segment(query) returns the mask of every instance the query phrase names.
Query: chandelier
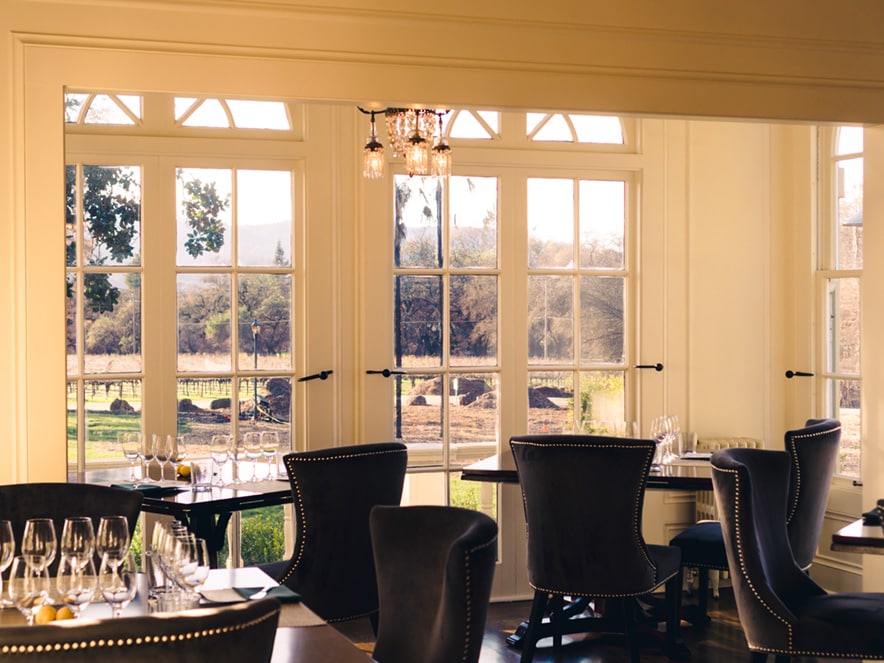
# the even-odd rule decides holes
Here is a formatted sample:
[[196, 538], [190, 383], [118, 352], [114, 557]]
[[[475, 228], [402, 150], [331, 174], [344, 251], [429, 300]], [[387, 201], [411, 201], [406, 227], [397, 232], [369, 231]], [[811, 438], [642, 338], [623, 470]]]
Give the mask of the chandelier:
[[388, 108], [380, 110], [368, 110], [358, 107], [361, 112], [370, 116], [370, 132], [363, 151], [363, 176], [368, 179], [376, 179], [383, 176], [384, 168], [384, 147], [377, 134], [376, 115], [384, 114], [387, 135], [394, 157], [403, 156], [409, 176], [420, 175], [449, 176], [451, 171], [451, 149], [443, 134], [442, 117], [450, 111], [443, 110], [416, 108]]

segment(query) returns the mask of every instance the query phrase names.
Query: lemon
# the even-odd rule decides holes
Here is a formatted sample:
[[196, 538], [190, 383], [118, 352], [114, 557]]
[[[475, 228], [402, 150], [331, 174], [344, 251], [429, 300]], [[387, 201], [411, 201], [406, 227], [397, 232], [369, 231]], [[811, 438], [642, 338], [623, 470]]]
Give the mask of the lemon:
[[179, 465], [177, 472], [179, 476], [186, 478], [190, 476], [191, 470], [190, 466], [185, 464]]
[[55, 607], [51, 605], [43, 605], [37, 612], [34, 619], [36, 624], [46, 624], [55, 620], [57, 612]]
[[57, 611], [55, 617], [56, 620], [61, 620], [72, 619], [76, 616], [69, 606], [61, 606]]

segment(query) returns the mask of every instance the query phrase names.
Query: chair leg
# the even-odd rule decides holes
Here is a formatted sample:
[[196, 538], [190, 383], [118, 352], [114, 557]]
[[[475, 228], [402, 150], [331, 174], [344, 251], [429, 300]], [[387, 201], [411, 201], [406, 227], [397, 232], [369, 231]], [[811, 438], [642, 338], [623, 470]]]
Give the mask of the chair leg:
[[533, 657], [539, 637], [544, 616], [549, 598], [549, 594], [535, 589], [535, 593], [530, 614], [528, 628], [525, 634], [522, 644], [522, 653], [520, 659], [520, 663], [530, 663], [533, 659]]
[[709, 575], [711, 571], [707, 569], [699, 568], [698, 591], [698, 610], [699, 616], [697, 626], [704, 626], [709, 623], [708, 610]]
[[563, 628], [563, 623], [565, 619], [564, 606], [564, 597], [560, 595], [554, 595], [549, 599], [547, 610], [553, 638], [553, 648], [557, 649], [562, 646]]
[[636, 612], [637, 607], [635, 599], [628, 597], [620, 600], [620, 608], [622, 612], [625, 639], [629, 654], [630, 663], [640, 663], [640, 644], [638, 640]]
[[681, 572], [667, 582], [665, 588], [666, 616], [666, 638], [664, 648], [665, 653], [670, 660], [677, 660], [681, 661], [689, 659], [692, 654], [681, 638], [680, 633], [682, 586]]

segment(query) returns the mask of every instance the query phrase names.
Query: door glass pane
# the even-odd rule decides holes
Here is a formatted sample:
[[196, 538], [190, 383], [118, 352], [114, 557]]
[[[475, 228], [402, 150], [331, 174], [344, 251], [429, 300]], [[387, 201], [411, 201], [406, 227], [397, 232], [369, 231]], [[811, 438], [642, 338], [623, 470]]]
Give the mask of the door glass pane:
[[574, 433], [574, 398], [573, 373], [569, 371], [551, 372], [533, 372], [529, 374], [528, 405], [528, 434], [567, 433]]
[[178, 379], [177, 410], [177, 434], [185, 436], [188, 458], [206, 457], [210, 455], [209, 444], [213, 435], [229, 435], [231, 431], [231, 417], [236, 415], [236, 408], [232, 407], [230, 378], [188, 378]]
[[528, 277], [528, 323], [529, 363], [536, 364], [570, 362], [574, 356], [573, 297], [573, 277], [567, 276], [536, 275]]
[[231, 198], [232, 172], [227, 169], [212, 169], [180, 168], [177, 174], [177, 265], [182, 266], [209, 265], [218, 266], [231, 266], [231, 243], [229, 239], [231, 230], [230, 202]]
[[409, 465], [415, 466], [441, 465], [443, 452], [442, 446], [444, 437], [442, 411], [444, 382], [440, 375], [428, 375], [411, 374], [395, 376], [394, 419], [397, 429], [395, 437], [409, 444]]
[[441, 366], [442, 348], [442, 278], [438, 276], [422, 276], [404, 275], [395, 277], [394, 284], [395, 289], [394, 293], [397, 335], [395, 340], [396, 346], [395, 351], [397, 367], [420, 366]]
[[137, 372], [141, 371], [141, 300], [140, 277], [137, 273], [90, 272], [83, 275], [85, 307], [84, 314], [84, 373], [104, 373]]
[[829, 323], [829, 353], [828, 357], [829, 371], [859, 375], [860, 369], [860, 282], [858, 278], [840, 278], [828, 280], [830, 294]]
[[829, 402], [833, 404], [832, 410], [826, 415], [838, 419], [842, 425], [842, 429], [836, 473], [843, 476], [857, 478], [861, 476], [861, 420], [860, 397], [861, 384], [859, 380], [831, 379], [827, 381], [827, 390], [833, 395]]
[[105, 167], [98, 166], [83, 166], [83, 228], [82, 257], [84, 265], [105, 265], [112, 263], [119, 265], [136, 265], [140, 263], [140, 221], [141, 207], [140, 168], [124, 166]]
[[591, 371], [580, 373], [579, 430], [584, 433], [622, 436], [626, 435], [624, 373], [620, 371]]
[[530, 178], [527, 183], [528, 244], [528, 268], [558, 268], [573, 266], [574, 262], [573, 248], [574, 242], [574, 180]]
[[839, 184], [837, 203], [837, 220], [835, 260], [835, 269], [862, 269], [863, 190], [863, 158], [840, 160], [837, 165]]
[[624, 340], [624, 279], [620, 277], [594, 276], [581, 276], [580, 281], [581, 349], [581, 360], [599, 363], [622, 363], [625, 357]]
[[449, 293], [450, 307], [450, 362], [452, 366], [483, 365], [495, 365], [497, 360], [498, 296], [497, 288], [498, 278], [493, 275], [451, 275]]
[[484, 513], [496, 521], [498, 517], [497, 509], [498, 497], [497, 484], [489, 482], [466, 481], [460, 480], [460, 474], [456, 472], [449, 473], [450, 506], [470, 509]]
[[580, 186], [580, 268], [602, 268], [621, 269], [624, 265], [625, 191], [625, 183], [620, 181], [581, 180]]
[[430, 177], [412, 177], [395, 175], [394, 207], [396, 230], [394, 237], [394, 263], [395, 267], [438, 268], [442, 263], [442, 191], [440, 178]]
[[498, 398], [497, 381], [493, 375], [473, 374], [460, 374], [450, 378], [449, 385], [451, 458], [450, 463], [454, 467], [477, 461], [494, 453], [496, 449], [498, 414]]
[[238, 264], [242, 266], [291, 266], [292, 226], [292, 177], [289, 171], [271, 171], [237, 170], [237, 180]]
[[225, 370], [231, 370], [231, 303], [230, 299], [231, 281], [230, 276], [225, 274], [179, 274], [177, 278], [178, 370], [183, 372]]
[[450, 260], [452, 267], [457, 268], [484, 267], [489, 268], [497, 268], [497, 178], [467, 177], [457, 177], [453, 176], [449, 178], [450, 194], [449, 226]]
[[[83, 383], [85, 403], [84, 424], [85, 428], [86, 462], [93, 461], [111, 460], [123, 462], [124, 458], [117, 441], [119, 432], [141, 432], [142, 393], [140, 380], [88, 380]], [[76, 457], [69, 450], [69, 458]]]
[[239, 369], [286, 369], [292, 366], [291, 338], [292, 310], [291, 274], [265, 274], [240, 274], [238, 285], [239, 327]]

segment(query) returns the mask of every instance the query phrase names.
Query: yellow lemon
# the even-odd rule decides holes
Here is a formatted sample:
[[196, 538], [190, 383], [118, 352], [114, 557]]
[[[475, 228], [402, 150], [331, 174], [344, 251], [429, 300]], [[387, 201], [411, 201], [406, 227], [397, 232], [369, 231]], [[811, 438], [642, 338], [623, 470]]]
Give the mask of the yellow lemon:
[[186, 464], [180, 464], [177, 471], [179, 476], [186, 478], [190, 476], [191, 470], [190, 466]]
[[43, 605], [36, 614], [34, 620], [36, 624], [45, 624], [55, 620], [57, 612], [55, 607], [51, 605]]
[[61, 620], [72, 619], [76, 616], [69, 606], [61, 606], [57, 611], [55, 617], [56, 620]]

